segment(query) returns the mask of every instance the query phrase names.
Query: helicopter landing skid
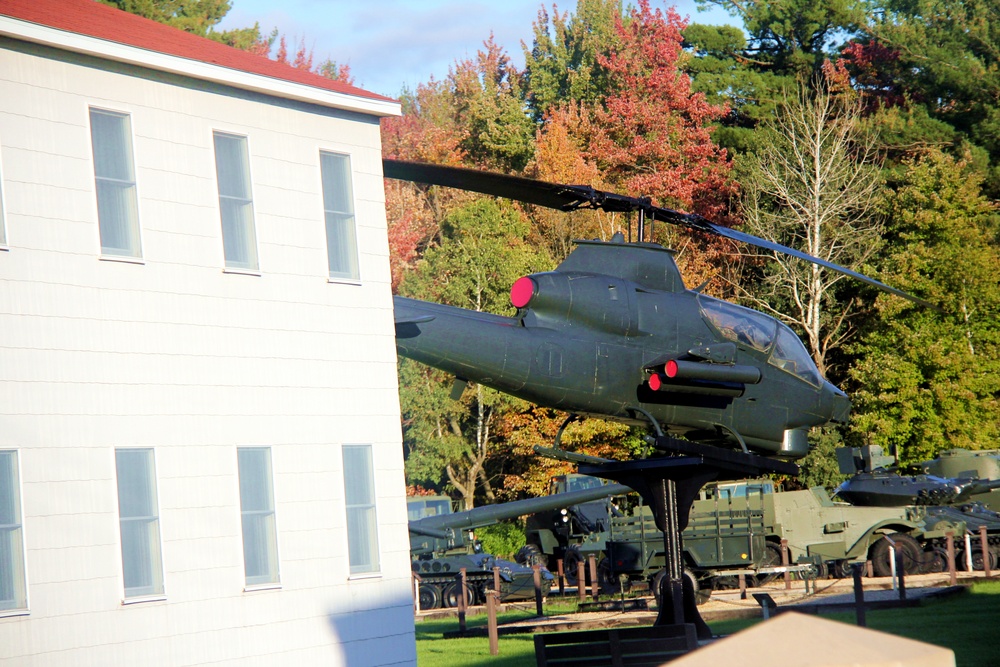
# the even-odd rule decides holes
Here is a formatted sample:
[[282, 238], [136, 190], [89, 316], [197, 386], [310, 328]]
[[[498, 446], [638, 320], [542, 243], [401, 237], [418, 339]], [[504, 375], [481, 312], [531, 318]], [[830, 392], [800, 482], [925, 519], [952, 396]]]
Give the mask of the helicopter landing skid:
[[635, 489], [652, 509], [657, 528], [663, 532], [664, 538], [666, 575], [661, 580], [659, 611], [654, 626], [694, 623], [699, 639], [711, 638], [711, 631], [698, 612], [693, 583], [683, 576], [683, 555], [681, 534], [687, 526], [691, 506], [703, 485], [711, 481], [723, 481], [757, 476], [767, 473], [798, 475], [798, 465], [744, 452], [724, 449], [663, 436], [658, 436], [649, 440], [656, 449], [671, 453], [664, 456], [633, 460], [579, 464], [579, 472], [616, 481]]

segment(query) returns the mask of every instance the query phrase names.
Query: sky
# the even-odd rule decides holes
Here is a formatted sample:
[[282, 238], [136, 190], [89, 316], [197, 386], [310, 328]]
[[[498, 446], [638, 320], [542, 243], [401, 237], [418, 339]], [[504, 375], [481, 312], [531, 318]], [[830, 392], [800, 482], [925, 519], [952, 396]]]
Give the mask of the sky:
[[[522, 40], [530, 45], [533, 34], [532, 24], [543, 4], [541, 0], [261, 0], [231, 0], [231, 9], [216, 30], [248, 27], [258, 22], [263, 33], [268, 33], [276, 27], [286, 38], [290, 54], [294, 53], [301, 39], [312, 50], [317, 64], [329, 58], [339, 64], [348, 64], [357, 86], [396, 99], [405, 87], [411, 89], [433, 77], [437, 80], [445, 79], [451, 65], [458, 59], [473, 58], [491, 32], [518, 67], [523, 66]], [[712, 24], [737, 23], [721, 9], [699, 12], [694, 0], [676, 0], [678, 14], [690, 17], [692, 21]], [[575, 8], [576, 0], [564, 0], [558, 5], [561, 11]], [[664, 8], [668, 5], [660, 0], [652, 0], [652, 7]], [[553, 3], [549, 0], [543, 3], [550, 13]]]

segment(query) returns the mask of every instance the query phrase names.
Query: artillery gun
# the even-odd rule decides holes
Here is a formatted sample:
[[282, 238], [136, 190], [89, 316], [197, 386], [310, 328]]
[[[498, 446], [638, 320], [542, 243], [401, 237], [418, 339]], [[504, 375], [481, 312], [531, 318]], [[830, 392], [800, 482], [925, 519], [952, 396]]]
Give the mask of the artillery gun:
[[[532, 567], [505, 560], [483, 552], [473, 533], [474, 529], [531, 513], [567, 507], [599, 499], [608, 495], [626, 493], [630, 488], [617, 484], [610, 484], [537, 498], [480, 507], [460, 512], [452, 512], [450, 499], [445, 496], [427, 496], [411, 497], [407, 499], [411, 553], [411, 569], [420, 577], [419, 600], [421, 609], [431, 609], [443, 606], [454, 607], [464, 593], [468, 605], [484, 599], [485, 591], [493, 586], [493, 567], [499, 568], [501, 600], [527, 599], [534, 596], [534, 573]], [[546, 569], [541, 571], [543, 594], [547, 594], [554, 576]], [[463, 590], [457, 578], [462, 568], [466, 569], [467, 588]]]

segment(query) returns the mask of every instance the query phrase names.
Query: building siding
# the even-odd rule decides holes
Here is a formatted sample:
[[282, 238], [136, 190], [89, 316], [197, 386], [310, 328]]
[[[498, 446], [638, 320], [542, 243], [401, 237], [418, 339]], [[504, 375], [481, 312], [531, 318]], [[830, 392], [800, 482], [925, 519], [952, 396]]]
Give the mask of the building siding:
[[[414, 664], [415, 654], [380, 142], [377, 118], [281, 100], [0, 39], [0, 147], [9, 251], [0, 252], [0, 447], [19, 451], [30, 614], [0, 618], [0, 661], [29, 665], [138, 664]], [[163, 600], [123, 604], [114, 449], [133, 445], [155, 449], [165, 595]], [[101, 260], [88, 112], [92, 106], [130, 114], [143, 251], [141, 262]], [[245, 592], [236, 447], [271, 446], [281, 588]], [[225, 272], [211, 133], [216, 130], [248, 136], [260, 276]], [[349, 577], [341, 445], [371, 443], [374, 454], [381, 574], [367, 579]], [[328, 282], [319, 150], [351, 155], [361, 284]]]

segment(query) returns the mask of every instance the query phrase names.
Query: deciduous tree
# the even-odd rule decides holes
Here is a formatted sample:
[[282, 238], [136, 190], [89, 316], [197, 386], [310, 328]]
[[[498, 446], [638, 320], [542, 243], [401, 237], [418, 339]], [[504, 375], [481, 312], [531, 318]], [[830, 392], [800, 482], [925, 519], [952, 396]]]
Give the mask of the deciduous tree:
[[[762, 128], [764, 139], [756, 152], [740, 160], [742, 189], [741, 210], [748, 232], [849, 268], [859, 268], [878, 248], [882, 229], [876, 209], [882, 188], [876, 142], [862, 131], [858, 99], [848, 94], [834, 94], [822, 84], [811, 90], [803, 86], [789, 96], [775, 117]], [[848, 279], [844, 276], [780, 253], [753, 253], [769, 259], [761, 267], [763, 279], [743, 295], [757, 307], [772, 312], [805, 334], [807, 346], [822, 374], [827, 374], [830, 354], [846, 341], [854, 330], [851, 319], [859, 313], [857, 303], [840, 301], [833, 309], [838, 285]]]
[[[549, 259], [526, 243], [527, 225], [519, 212], [511, 205], [491, 199], [479, 199], [447, 216], [443, 225], [441, 244], [428, 250], [414, 271], [407, 275], [399, 290], [404, 294], [479, 311], [506, 312], [510, 311], [508, 287], [520, 276], [549, 267]], [[494, 447], [497, 414], [521, 402], [477, 384], [471, 384], [465, 391], [462, 402], [449, 404], [442, 398], [450, 389], [441, 374], [421, 368], [405, 371], [401, 383], [401, 398], [406, 427], [404, 435], [409, 450], [408, 473], [410, 482], [448, 483], [463, 498], [466, 508], [473, 508], [478, 491], [491, 500], [494, 495], [485, 467]], [[439, 479], [432, 477], [436, 468]]]

